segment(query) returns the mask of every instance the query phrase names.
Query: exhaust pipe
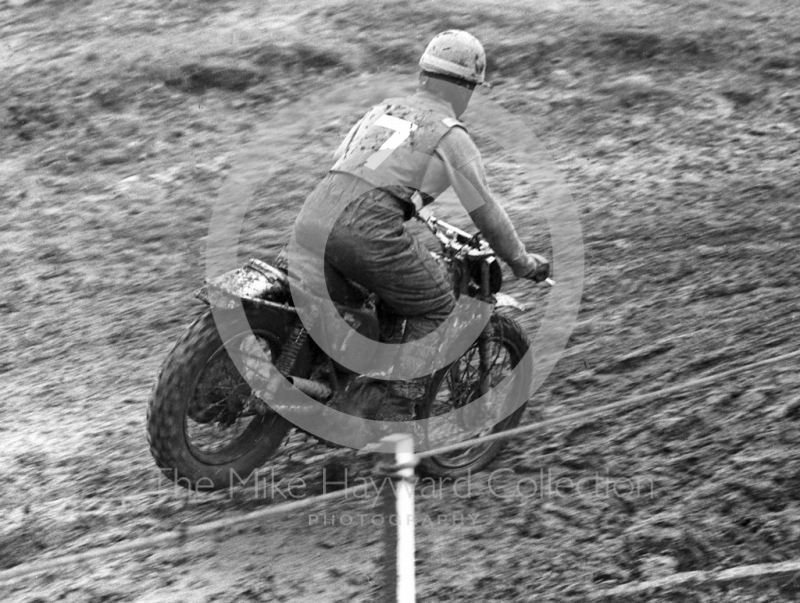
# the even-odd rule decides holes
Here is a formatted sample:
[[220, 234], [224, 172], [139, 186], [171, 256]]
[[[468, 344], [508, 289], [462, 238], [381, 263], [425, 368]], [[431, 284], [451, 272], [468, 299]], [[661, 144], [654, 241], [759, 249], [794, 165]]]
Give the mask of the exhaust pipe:
[[[323, 402], [332, 396], [332, 390], [326, 385], [322, 383], [302, 378], [289, 376], [285, 379], [304, 394], [318, 402]], [[291, 403], [278, 401], [274, 401], [268, 405], [262, 401], [265, 411], [258, 414], [265, 414], [268, 406], [274, 411], [284, 415], [312, 415], [319, 412], [318, 408], [308, 400]], [[261, 391], [255, 391], [256, 396], [262, 399], [272, 399], [276, 392], [267, 390]]]
[[316, 400], [321, 402], [330, 398], [333, 392], [328, 386], [322, 383], [302, 378], [289, 376], [287, 380], [303, 393]]

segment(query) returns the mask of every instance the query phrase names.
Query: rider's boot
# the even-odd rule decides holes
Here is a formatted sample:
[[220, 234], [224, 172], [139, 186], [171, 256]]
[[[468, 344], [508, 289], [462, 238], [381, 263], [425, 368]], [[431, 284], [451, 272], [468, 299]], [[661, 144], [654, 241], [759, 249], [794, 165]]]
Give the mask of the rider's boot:
[[333, 409], [356, 417], [373, 420], [377, 418], [386, 395], [384, 382], [359, 375], [351, 380], [329, 405]]
[[424, 397], [426, 389], [426, 378], [415, 379], [407, 382], [403, 381], [386, 381], [360, 376], [353, 379], [346, 388], [329, 406], [333, 409], [357, 417], [371, 420], [384, 421], [409, 421], [415, 418], [415, 407]]
[[424, 377], [407, 381], [391, 381], [386, 388], [386, 395], [384, 403], [378, 416], [378, 420], [395, 422], [404, 421], [410, 421], [415, 419], [415, 409], [424, 399], [426, 391], [427, 378]]

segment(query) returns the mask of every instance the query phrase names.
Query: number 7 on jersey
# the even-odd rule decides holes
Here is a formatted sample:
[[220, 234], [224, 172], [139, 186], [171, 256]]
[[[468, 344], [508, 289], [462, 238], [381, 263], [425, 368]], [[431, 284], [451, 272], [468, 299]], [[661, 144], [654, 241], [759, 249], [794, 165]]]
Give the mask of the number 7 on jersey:
[[384, 114], [372, 124], [387, 128], [394, 131], [394, 132], [383, 144], [378, 151], [374, 152], [363, 165], [375, 171], [389, 156], [393, 151], [409, 138], [411, 132], [419, 128], [416, 124], [399, 118]]

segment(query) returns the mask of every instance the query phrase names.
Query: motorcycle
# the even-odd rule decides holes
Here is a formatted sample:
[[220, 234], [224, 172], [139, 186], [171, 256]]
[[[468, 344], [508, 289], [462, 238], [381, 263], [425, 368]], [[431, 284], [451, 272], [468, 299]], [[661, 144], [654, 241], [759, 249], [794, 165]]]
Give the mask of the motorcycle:
[[[249, 475], [277, 453], [293, 428], [298, 429], [280, 414], [280, 402], [267, 404], [240, 373], [227, 351], [232, 345], [251, 346], [256, 342], [281, 374], [297, 389], [322, 404], [330, 404], [359, 376], [333, 360], [310, 338], [294, 306], [286, 267], [252, 259], [242, 268], [207, 281], [195, 296], [210, 307], [189, 326], [164, 360], [150, 397], [147, 416], [147, 436], [152, 455], [162, 472], [181, 486], [209, 490], [229, 487], [230, 474]], [[438, 240], [441, 250], [433, 254], [451, 273], [455, 296], [467, 295], [495, 306], [483, 332], [456, 361], [436, 371], [428, 382], [426, 394], [415, 410], [415, 419], [434, 418], [462, 408], [487, 392], [509, 375], [529, 350], [529, 339], [519, 323], [496, 310], [509, 306], [523, 311], [526, 307], [502, 292], [502, 273], [495, 254], [479, 233], [472, 235], [435, 217], [426, 208], [419, 217]], [[455, 452], [423, 457], [417, 470], [426, 476], [456, 478], [482, 469], [501, 451], [503, 440], [493, 440]], [[381, 332], [377, 297], [351, 282], [358, 297], [345, 308], [347, 318], [355, 318], [353, 325], [383, 342], [387, 336]], [[223, 344], [211, 307], [220, 315], [234, 300], [241, 303], [250, 328]], [[525, 402], [517, 408], [474, 436], [508, 430], [518, 425], [525, 409]], [[528, 375], [515, 385], [525, 393], [532, 377]], [[315, 435], [322, 444], [333, 445]]]

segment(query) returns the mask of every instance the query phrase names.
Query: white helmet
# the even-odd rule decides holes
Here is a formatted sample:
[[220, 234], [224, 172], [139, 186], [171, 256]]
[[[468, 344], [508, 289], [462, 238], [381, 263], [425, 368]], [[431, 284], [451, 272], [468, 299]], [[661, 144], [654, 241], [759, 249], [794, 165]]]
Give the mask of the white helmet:
[[458, 30], [448, 30], [438, 34], [430, 41], [419, 62], [420, 68], [424, 71], [453, 77], [477, 84], [482, 84], [484, 80], [486, 63], [486, 56], [482, 45], [475, 37], [466, 31]]

